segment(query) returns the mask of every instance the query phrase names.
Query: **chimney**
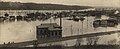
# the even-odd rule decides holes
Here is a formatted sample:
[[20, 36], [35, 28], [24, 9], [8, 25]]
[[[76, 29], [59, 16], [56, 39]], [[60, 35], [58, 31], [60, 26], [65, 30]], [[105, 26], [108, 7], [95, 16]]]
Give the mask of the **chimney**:
[[60, 26], [62, 30], [62, 16], [60, 16]]

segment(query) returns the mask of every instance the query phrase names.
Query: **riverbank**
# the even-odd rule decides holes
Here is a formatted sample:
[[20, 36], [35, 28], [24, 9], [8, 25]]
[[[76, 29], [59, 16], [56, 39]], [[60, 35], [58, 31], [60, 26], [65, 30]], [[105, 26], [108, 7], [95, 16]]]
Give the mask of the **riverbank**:
[[119, 49], [120, 47], [119, 45], [83, 45], [81, 46], [68, 46], [70, 47], [66, 46], [68, 47], [64, 46], [52, 46], [40, 47], [29, 47], [21, 48], [13, 47], [15, 48], [11, 47], [7, 47], [1, 48], [0, 49]]

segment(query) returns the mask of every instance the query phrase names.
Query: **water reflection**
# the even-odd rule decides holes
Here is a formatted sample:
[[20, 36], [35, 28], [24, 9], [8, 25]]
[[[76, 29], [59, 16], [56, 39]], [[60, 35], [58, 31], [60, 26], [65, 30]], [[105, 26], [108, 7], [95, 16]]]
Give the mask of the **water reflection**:
[[[53, 19], [53, 18], [45, 20], [40, 21], [39, 19], [37, 20], [29, 21], [32, 19], [27, 19], [27, 21], [23, 21], [23, 20], [19, 14], [15, 14], [16, 16], [19, 16], [17, 20], [12, 17], [13, 16], [14, 15], [14, 13], [13, 11], [13, 15], [11, 13], [12, 16], [11, 15], [12, 18], [9, 20], [10, 19], [6, 19], [4, 22], [0, 23], [0, 36], [1, 34], [0, 39], [0, 43], [2, 43], [12, 41], [19, 42], [32, 40], [36, 39], [36, 26], [40, 25], [42, 23], [46, 23], [51, 22], [51, 23], [55, 22], [55, 23], [59, 24], [59, 19]], [[81, 21], [77, 22], [68, 20], [65, 20], [68, 18], [62, 18], [63, 22], [63, 34], [61, 35], [66, 36], [70, 36], [71, 34], [71, 30], [70, 26], [72, 25], [72, 28], [74, 29], [72, 29], [74, 33], [73, 34], [73, 35], [77, 35], [78, 33], [78, 31], [80, 35], [83, 31], [83, 34], [87, 34], [91, 32], [95, 32], [104, 31], [108, 30], [106, 31], [115, 30], [119, 29], [119, 25], [120, 26], [119, 24], [116, 28], [114, 27], [108, 27], [107, 29], [102, 27], [94, 28], [92, 24], [93, 24], [93, 22], [95, 19], [96, 18], [91, 16], [89, 17], [83, 17], [86, 19], [83, 21], [83, 25]], [[118, 34], [114, 34], [112, 35], [106, 36], [102, 36], [100, 41], [99, 39], [99, 43], [103, 43], [112, 39], [117, 38], [118, 40], [117, 35]], [[26, 12], [22, 12], [24, 13]], [[26, 14], [22, 14], [24, 15]], [[79, 28], [79, 32], [78, 30]], [[18, 20], [19, 19], [21, 20]]]

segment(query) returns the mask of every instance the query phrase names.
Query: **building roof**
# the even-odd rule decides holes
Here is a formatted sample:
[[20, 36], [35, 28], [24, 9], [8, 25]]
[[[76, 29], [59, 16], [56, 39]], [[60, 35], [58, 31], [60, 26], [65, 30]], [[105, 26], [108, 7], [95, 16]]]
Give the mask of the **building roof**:
[[52, 28], [61, 27], [56, 23], [44, 23], [36, 27], [41, 28], [49, 28], [54, 27]]
[[61, 31], [63, 29], [57, 28], [48, 28], [48, 30], [53, 31], [57, 30], [58, 32], [58, 30]]

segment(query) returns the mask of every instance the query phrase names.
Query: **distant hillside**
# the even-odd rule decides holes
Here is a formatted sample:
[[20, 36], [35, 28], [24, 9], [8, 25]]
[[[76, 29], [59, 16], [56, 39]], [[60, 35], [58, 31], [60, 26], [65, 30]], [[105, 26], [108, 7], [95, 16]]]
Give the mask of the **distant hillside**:
[[31, 3], [27, 3], [13, 2], [0, 2], [0, 10], [76, 10], [83, 9], [90, 8], [92, 7], [84, 6], [73, 6], [67, 5], [53, 4], [41, 4]]

